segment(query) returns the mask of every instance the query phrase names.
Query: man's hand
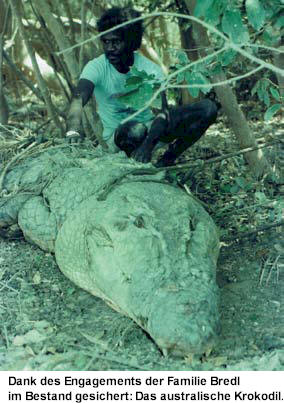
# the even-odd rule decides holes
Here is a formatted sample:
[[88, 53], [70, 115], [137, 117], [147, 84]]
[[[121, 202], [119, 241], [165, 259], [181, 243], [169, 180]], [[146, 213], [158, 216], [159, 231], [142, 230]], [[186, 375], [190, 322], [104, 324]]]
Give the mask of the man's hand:
[[142, 144], [141, 146], [134, 151], [131, 155], [132, 158], [139, 162], [146, 163], [150, 162], [152, 154], [150, 150]]

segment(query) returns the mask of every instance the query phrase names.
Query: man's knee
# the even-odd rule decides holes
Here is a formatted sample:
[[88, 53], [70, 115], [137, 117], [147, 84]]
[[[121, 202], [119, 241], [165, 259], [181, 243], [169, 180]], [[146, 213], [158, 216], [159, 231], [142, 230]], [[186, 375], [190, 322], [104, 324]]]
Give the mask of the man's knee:
[[209, 123], [211, 124], [215, 122], [217, 117], [218, 109], [217, 103], [210, 99], [205, 99], [201, 101], [203, 109], [202, 117]]
[[127, 156], [130, 156], [133, 151], [143, 142], [147, 135], [147, 128], [145, 124], [135, 121], [130, 121], [124, 124], [119, 125], [115, 132], [114, 137], [114, 141], [117, 146], [122, 150], [126, 152]]

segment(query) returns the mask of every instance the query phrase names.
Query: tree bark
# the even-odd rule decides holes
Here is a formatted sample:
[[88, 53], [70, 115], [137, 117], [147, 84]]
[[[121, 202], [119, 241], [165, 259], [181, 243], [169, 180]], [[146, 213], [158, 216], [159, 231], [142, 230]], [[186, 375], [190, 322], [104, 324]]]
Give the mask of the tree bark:
[[[189, 60], [192, 61], [196, 61], [199, 57], [197, 49], [196, 51], [197, 46], [195, 40], [194, 42], [192, 24], [190, 27], [186, 27], [187, 23], [186, 25], [183, 20], [179, 19], [178, 18], [178, 23], [180, 35], [181, 45], [182, 49], [184, 50], [187, 55]], [[187, 104], [192, 103], [197, 101], [198, 99], [191, 96], [187, 88], [182, 88], [181, 91], [182, 100], [182, 104]], [[186, 82], [182, 83], [186, 85]], [[194, 49], [196, 50], [191, 50]]]
[[[52, 13], [49, 4], [44, 0], [37, 0], [34, 5], [38, 12], [44, 19], [50, 32], [52, 32], [60, 50], [68, 49], [72, 45], [66, 35], [61, 25]], [[68, 51], [63, 53], [63, 57], [66, 64], [71, 75], [73, 81], [76, 82], [79, 76], [79, 66], [73, 51]]]
[[[234, 134], [241, 148], [254, 147], [256, 146], [256, 142], [255, 137], [251, 130], [245, 117], [239, 106], [235, 95], [232, 89], [229, 85], [223, 85], [221, 86], [216, 86], [215, 90], [219, 100], [232, 128]], [[262, 150], [258, 150], [246, 154], [245, 157], [254, 176], [261, 177], [265, 172], [269, 165], [264, 156]], [[194, 38], [199, 48], [205, 48], [210, 47], [210, 41], [206, 29], [198, 23], [192, 23], [193, 26]], [[196, 1], [194, 0], [184, 0], [190, 15], [193, 15]], [[220, 74], [215, 76], [213, 82], [219, 82], [226, 79], [225, 73]], [[209, 53], [203, 50], [198, 53], [202, 56], [204, 56]]]
[[169, 68], [171, 61], [171, 59], [169, 51], [170, 47], [171, 47], [169, 39], [169, 34], [167, 22], [165, 18], [166, 17], [160, 17], [159, 20], [159, 26], [162, 38], [162, 54], [163, 62], [167, 68]]
[[[52, 32], [60, 50], [64, 50], [72, 46], [63, 29], [61, 25], [53, 15], [49, 6], [45, 0], [39, 0], [33, 5], [36, 7], [37, 11], [44, 19], [50, 32]], [[80, 71], [79, 68], [79, 63], [76, 58], [74, 51], [68, 51], [63, 53], [63, 57], [72, 78], [73, 84], [77, 83], [79, 76]], [[88, 137], [92, 138], [93, 136], [92, 132], [95, 131], [95, 134], [100, 144], [104, 147], [105, 143], [101, 135], [101, 131], [98, 125], [98, 130], [96, 130], [97, 122], [94, 116], [94, 112], [93, 115], [90, 110], [90, 106], [87, 106], [85, 114], [85, 120], [88, 120], [92, 129], [92, 131], [88, 130], [88, 125], [84, 125], [87, 132]]]
[[[278, 67], [284, 70], [284, 45], [278, 47], [279, 50], [282, 50], [283, 53], [275, 52], [273, 60], [276, 67]], [[284, 76], [279, 74], [276, 74], [278, 82], [279, 88], [279, 90], [281, 97], [284, 97]]]
[[5, 7], [5, 6], [1, 1], [0, 6], [0, 11], [4, 13], [3, 14], [0, 18], [1, 25], [0, 38], [0, 124], [5, 125], [8, 123], [9, 113], [8, 105], [5, 96], [4, 92], [3, 73], [2, 67], [3, 65], [3, 61], [4, 41], [4, 37], [8, 23], [9, 16], [9, 12], [8, 7]]
[[58, 118], [56, 111], [52, 103], [49, 91], [44, 80], [42, 76], [36, 59], [35, 54], [29, 40], [25, 37], [25, 32], [21, 17], [20, 10], [18, 6], [18, 0], [10, 0], [11, 7], [19, 28], [20, 33], [24, 42], [30, 57], [37, 79], [40, 89], [47, 107], [48, 113], [58, 128], [60, 128], [62, 135], [63, 133], [63, 128], [59, 119]]

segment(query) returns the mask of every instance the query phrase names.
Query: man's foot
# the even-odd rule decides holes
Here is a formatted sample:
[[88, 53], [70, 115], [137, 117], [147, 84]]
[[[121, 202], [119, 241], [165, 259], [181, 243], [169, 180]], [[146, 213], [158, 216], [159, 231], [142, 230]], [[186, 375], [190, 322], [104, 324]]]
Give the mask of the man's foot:
[[134, 150], [132, 154], [131, 153], [131, 157], [135, 159], [136, 161], [144, 163], [147, 163], [151, 161], [152, 154], [151, 150], [150, 150], [142, 144], [138, 149]]
[[155, 167], [159, 168], [162, 167], [172, 166], [175, 165], [175, 161], [177, 157], [171, 153], [170, 152], [166, 152], [162, 157], [158, 159], [159, 160], [155, 163]]

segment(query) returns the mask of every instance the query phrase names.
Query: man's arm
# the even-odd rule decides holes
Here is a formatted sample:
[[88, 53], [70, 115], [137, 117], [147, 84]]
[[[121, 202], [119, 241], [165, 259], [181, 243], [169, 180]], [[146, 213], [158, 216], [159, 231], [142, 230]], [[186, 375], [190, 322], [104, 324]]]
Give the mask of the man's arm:
[[91, 97], [94, 89], [94, 84], [90, 80], [84, 79], [80, 79], [78, 85], [75, 90], [73, 94], [73, 98], [71, 102], [69, 111], [67, 117], [67, 122], [66, 124], [67, 128], [67, 132], [76, 132], [79, 134], [81, 131], [81, 124], [83, 108], [87, 103]]

